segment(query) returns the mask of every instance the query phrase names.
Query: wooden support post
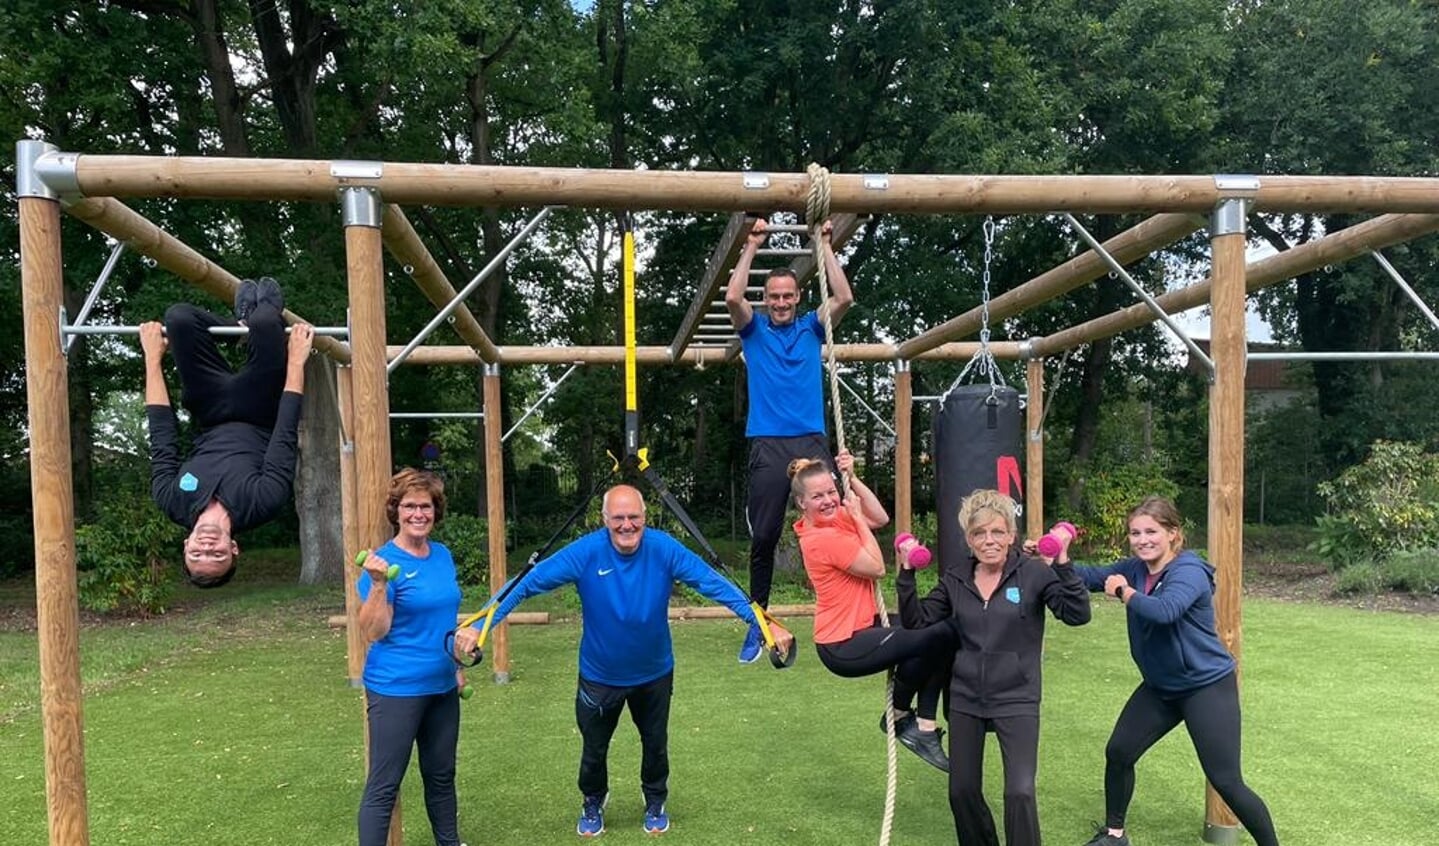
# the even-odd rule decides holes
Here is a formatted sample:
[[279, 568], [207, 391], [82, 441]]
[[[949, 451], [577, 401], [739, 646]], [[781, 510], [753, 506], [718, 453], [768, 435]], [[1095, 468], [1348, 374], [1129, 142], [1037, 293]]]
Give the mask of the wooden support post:
[[[1216, 367], [1210, 393], [1209, 438], [1208, 553], [1216, 572], [1216, 622], [1219, 636], [1236, 660], [1240, 660], [1242, 637], [1241, 621], [1243, 492], [1246, 346], [1246, 299], [1245, 264], [1247, 200], [1229, 198], [1216, 207], [1211, 230], [1212, 276], [1211, 352]], [[1208, 843], [1229, 844], [1238, 842], [1238, 822], [1211, 786], [1206, 789], [1206, 814], [1203, 838]]]
[[[390, 539], [391, 532], [384, 505], [392, 472], [386, 363], [386, 328], [380, 200], [376, 190], [364, 188], [345, 188], [341, 194], [344, 218], [351, 334], [351, 396], [354, 442], [356, 540], [360, 548], [375, 549]], [[400, 804], [397, 797], [387, 843], [391, 846], [403, 846], [403, 830]], [[368, 744], [365, 761], [368, 770]]]
[[17, 143], [17, 175], [30, 460], [36, 572], [36, 602], [49, 838], [52, 846], [89, 846], [84, 757], [83, 718], [79, 646], [79, 620], [68, 400], [68, 377], [58, 320], [64, 303], [59, 201], [28, 177], [35, 158], [51, 147], [41, 142], [24, 141]]
[[345, 614], [347, 625], [347, 675], [350, 686], [357, 689], [363, 686], [362, 675], [368, 646], [357, 622], [361, 602], [357, 590], [360, 568], [353, 565], [354, 556], [364, 547], [360, 539], [357, 510], [352, 369], [348, 365], [336, 368], [337, 399], [340, 413], [340, 477], [342, 512], [342, 546], [347, 559], [344, 566]]
[[898, 358], [894, 363], [895, 371], [895, 406], [894, 423], [896, 435], [895, 448], [895, 532], [900, 533], [912, 531], [912, 412], [913, 408], [912, 389], [912, 374], [909, 361]]
[[[498, 364], [485, 365], [483, 380], [484, 424], [488, 533], [488, 547], [490, 559], [490, 584], [492, 595], [501, 589], [508, 579], [507, 568], [505, 523], [503, 450], [501, 439], [502, 427], [502, 414], [500, 368]], [[510, 675], [508, 625], [502, 624], [490, 632], [490, 653], [495, 682], [501, 684], [508, 683]]]
[[1042, 358], [1035, 357], [1028, 360], [1026, 364], [1027, 385], [1026, 422], [1026, 490], [1025, 505], [1026, 523], [1025, 528], [1027, 538], [1038, 538], [1045, 533], [1044, 504], [1044, 451], [1042, 422], [1044, 418], [1044, 362]]

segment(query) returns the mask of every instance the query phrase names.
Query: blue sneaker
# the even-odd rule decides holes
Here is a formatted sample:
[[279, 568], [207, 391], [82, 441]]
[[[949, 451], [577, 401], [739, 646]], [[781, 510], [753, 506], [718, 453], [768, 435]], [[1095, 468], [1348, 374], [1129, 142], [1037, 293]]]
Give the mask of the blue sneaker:
[[669, 818], [663, 802], [647, 802], [643, 826], [646, 833], [652, 835], [659, 835], [665, 833], [669, 828]]
[[608, 799], [608, 792], [603, 796], [584, 796], [582, 811], [577, 824], [577, 835], [584, 837], [595, 837], [601, 835], [604, 831], [603, 813]]
[[762, 637], [760, 629], [756, 626], [750, 626], [742, 647], [738, 655], [738, 661], [745, 664], [752, 663], [758, 660], [762, 652]]

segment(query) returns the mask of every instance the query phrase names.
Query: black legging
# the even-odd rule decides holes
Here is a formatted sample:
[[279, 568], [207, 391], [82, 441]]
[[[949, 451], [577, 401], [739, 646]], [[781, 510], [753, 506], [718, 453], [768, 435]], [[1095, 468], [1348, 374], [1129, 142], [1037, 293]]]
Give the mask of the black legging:
[[458, 846], [457, 801], [455, 785], [456, 755], [459, 727], [459, 691], [423, 696], [385, 696], [366, 690], [369, 737], [369, 769], [358, 816], [359, 846], [382, 846], [386, 843], [395, 801], [409, 762], [412, 748], [418, 747], [419, 768], [424, 788], [424, 799], [435, 842], [441, 846]]
[[1145, 752], [1179, 723], [1184, 722], [1206, 777], [1259, 846], [1277, 846], [1278, 842], [1269, 812], [1263, 800], [1244, 783], [1241, 773], [1241, 723], [1236, 675], [1232, 672], [1224, 678], [1176, 698], [1164, 698], [1143, 682], [1133, 693], [1120, 714], [1106, 748], [1105, 782], [1107, 826], [1122, 830], [1135, 785], [1134, 765]]
[[921, 629], [902, 629], [897, 615], [890, 615], [891, 628], [881, 628], [877, 614], [874, 626], [856, 631], [845, 641], [816, 645], [822, 664], [836, 675], [849, 678], [867, 676], [896, 667], [892, 701], [897, 710], [909, 710], [917, 695], [916, 714], [921, 718], [934, 719], [959, 639], [957, 623], [952, 617]]
[[249, 332], [246, 362], [238, 373], [234, 371], [221, 353], [215, 336], [207, 330], [213, 326], [235, 326], [234, 322], [186, 302], [170, 306], [164, 319], [168, 343], [180, 376], [183, 404], [201, 430], [225, 423], [242, 421], [268, 430], [274, 426], [286, 378], [287, 344], [283, 317], [270, 303], [257, 306], [247, 321]]
[[751, 537], [749, 568], [750, 597], [762, 607], [768, 608], [773, 577], [775, 550], [783, 530], [785, 514], [791, 500], [791, 482], [787, 472], [789, 463], [796, 458], [818, 459], [831, 466], [829, 445], [823, 433], [794, 437], [755, 437], [751, 439], [748, 467], [748, 490], [746, 504], [746, 518]]

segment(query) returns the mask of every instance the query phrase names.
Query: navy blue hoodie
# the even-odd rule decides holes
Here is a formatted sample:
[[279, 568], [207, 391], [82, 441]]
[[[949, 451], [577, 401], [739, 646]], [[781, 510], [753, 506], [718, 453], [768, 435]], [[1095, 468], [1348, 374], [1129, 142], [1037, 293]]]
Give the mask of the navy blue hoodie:
[[1122, 575], [1137, 592], [1129, 598], [1126, 607], [1131, 654], [1146, 684], [1162, 694], [1180, 695], [1215, 682], [1235, 670], [1235, 661], [1217, 635], [1213, 598], [1215, 569], [1192, 551], [1182, 550], [1161, 572], [1151, 591], [1145, 594], [1147, 565], [1135, 556], [1104, 567], [1076, 566], [1075, 570], [1091, 591], [1103, 591], [1106, 578], [1112, 574]]

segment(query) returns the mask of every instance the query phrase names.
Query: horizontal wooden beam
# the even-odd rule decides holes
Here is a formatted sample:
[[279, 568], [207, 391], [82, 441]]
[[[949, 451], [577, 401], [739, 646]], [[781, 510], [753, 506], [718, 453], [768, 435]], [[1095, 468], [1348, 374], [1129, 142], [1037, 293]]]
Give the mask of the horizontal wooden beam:
[[[1439, 215], [1383, 215], [1248, 264], [1246, 271], [1246, 292], [1250, 293], [1328, 265], [1338, 263], [1439, 230]], [[1072, 347], [1110, 336], [1151, 323], [1156, 317], [1143, 302], [1035, 340], [1032, 352], [1035, 357], [1048, 356]], [[1166, 313], [1173, 315], [1209, 303], [1212, 280], [1211, 276], [1200, 282], [1158, 297], [1157, 301]]]
[[[501, 363], [506, 365], [585, 364], [624, 364], [625, 349], [619, 346], [593, 346], [571, 347], [549, 346], [501, 346], [499, 350]], [[636, 348], [636, 363], [645, 366], [680, 364], [701, 367], [725, 363], [725, 349], [689, 347], [677, 360], [670, 358], [668, 348], [660, 346], [641, 346]], [[417, 347], [405, 361], [406, 365], [475, 365], [481, 363], [478, 353], [467, 346], [435, 346]], [[891, 361], [897, 358], [897, 348], [891, 344], [841, 344], [836, 347], [836, 360], [841, 361]], [[920, 354], [919, 360], [965, 360], [974, 356], [980, 347], [977, 341], [945, 344]], [[991, 342], [990, 347], [995, 358], [1014, 360], [1025, 358], [1027, 342]], [[392, 360], [404, 348], [390, 345], [386, 351]]]
[[[393, 204], [386, 204], [383, 222], [383, 241], [388, 251], [407, 268], [408, 273], [427, 298], [438, 308], [443, 309], [456, 297], [457, 291], [421, 240], [413, 226], [400, 208]], [[467, 306], [462, 303], [452, 314], [452, 326], [461, 339], [478, 351], [480, 357], [489, 364], [498, 360], [498, 350]]]
[[[1107, 273], [1109, 268], [1096, 252], [1089, 250], [1011, 290], [993, 298], [989, 304], [989, 319], [993, 324], [1082, 286]], [[1198, 215], [1173, 213], [1154, 216], [1108, 240], [1102, 246], [1122, 264], [1129, 264], [1187, 236], [1206, 224], [1206, 220]], [[983, 308], [978, 307], [899, 344], [901, 357], [911, 357], [945, 342], [977, 334], [983, 326]]]
[[[158, 266], [187, 281], [225, 303], [232, 305], [240, 280], [232, 274], [119, 201], [107, 198], [78, 200], [64, 207], [70, 215], [121, 242], [133, 251], [154, 260]], [[350, 363], [350, 346], [332, 337], [315, 336], [312, 347], [341, 364]], [[303, 319], [286, 309], [283, 314], [287, 323], [294, 323]]]
[[[56, 153], [37, 161], [37, 171], [52, 189], [94, 197], [172, 197], [331, 202], [340, 187], [376, 187], [387, 202], [402, 204], [511, 207], [556, 204], [594, 208], [736, 212], [759, 208], [800, 212], [805, 209], [811, 181], [806, 174], [768, 173], [759, 187], [752, 173], [554, 168], [403, 163], [352, 163], [317, 160], [174, 157]], [[1230, 196], [1213, 175], [888, 175], [879, 180], [861, 174], [835, 174], [830, 177], [831, 213], [1049, 213], [1210, 212], [1221, 198]], [[1352, 176], [1263, 176], [1253, 194], [1255, 212], [1439, 212], [1439, 180], [1428, 178]]]

